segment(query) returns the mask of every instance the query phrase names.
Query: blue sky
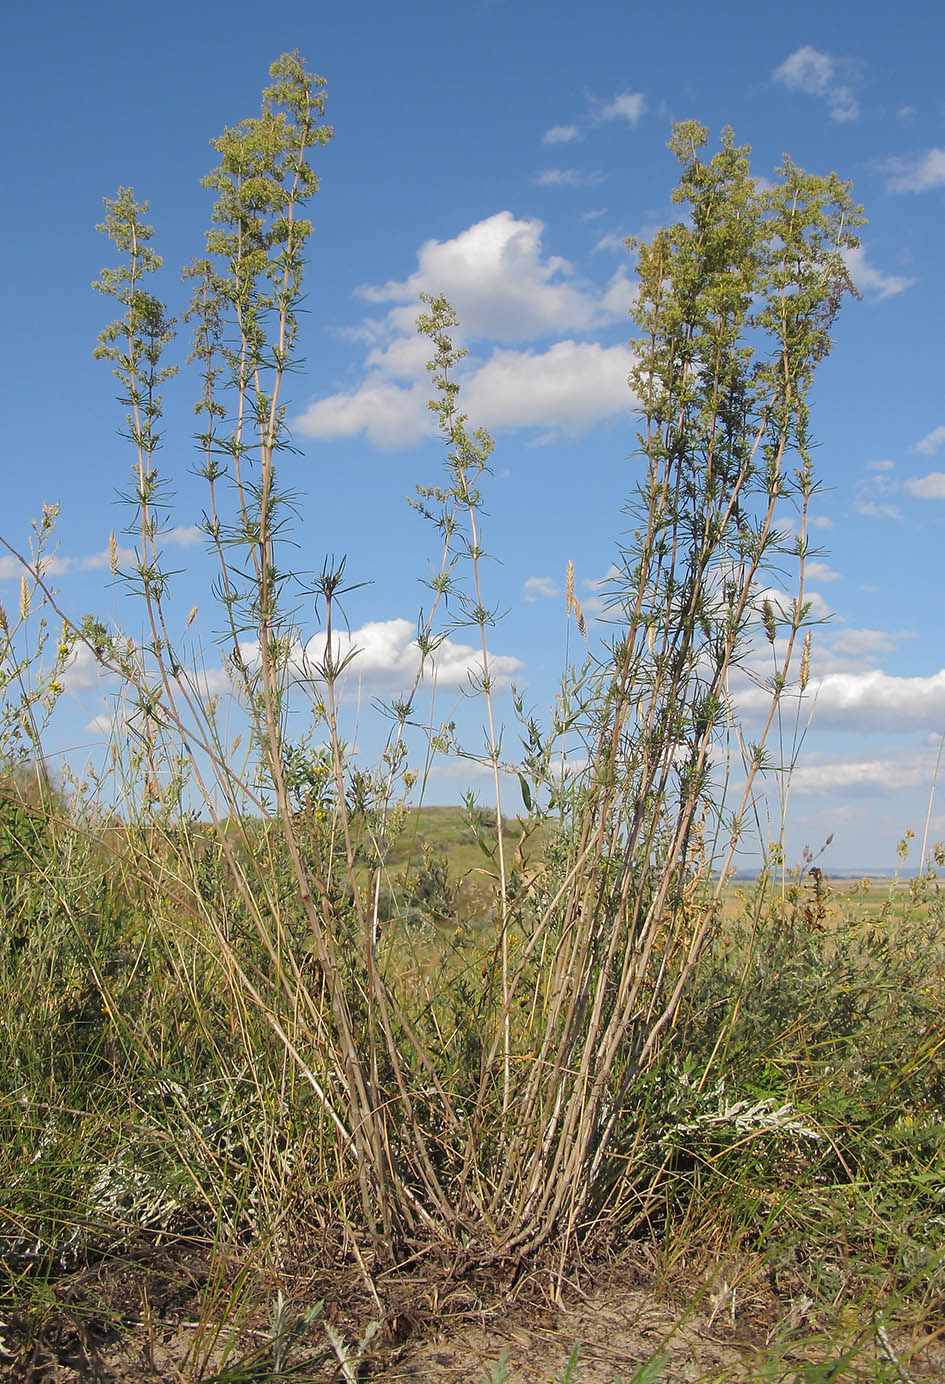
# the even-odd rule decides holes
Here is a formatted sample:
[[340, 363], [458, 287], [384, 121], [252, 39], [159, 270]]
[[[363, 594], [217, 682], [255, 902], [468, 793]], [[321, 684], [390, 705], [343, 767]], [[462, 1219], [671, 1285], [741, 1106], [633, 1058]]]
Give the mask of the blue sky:
[[[639, 472], [627, 380], [633, 264], [622, 243], [673, 218], [674, 161], [665, 146], [673, 119], [695, 118], [752, 146], [754, 173], [769, 176], [785, 150], [801, 167], [850, 178], [870, 220], [850, 268], [863, 297], [845, 308], [816, 388], [812, 419], [823, 491], [813, 511], [823, 552], [811, 582], [819, 615], [812, 667], [813, 717], [792, 787], [789, 851], [835, 836], [826, 865], [889, 865], [907, 827], [922, 835], [945, 708], [941, 604], [945, 503], [941, 218], [945, 171], [944, 14], [937, 3], [764, 6], [502, 3], [319, 6], [288, 0], [264, 14], [246, 3], [167, 4], [137, 13], [107, 1], [88, 9], [39, 3], [6, 16], [0, 94], [7, 134], [3, 362], [7, 424], [1, 533], [18, 544], [44, 502], [61, 504], [56, 578], [66, 609], [111, 614], [129, 624], [102, 562], [109, 531], [124, 521], [115, 499], [129, 468], [108, 370], [91, 356], [109, 306], [89, 287], [111, 252], [95, 231], [105, 197], [127, 183], [150, 202], [171, 310], [185, 306], [176, 268], [201, 252], [210, 203], [198, 180], [215, 162], [207, 140], [256, 109], [270, 61], [294, 47], [325, 77], [335, 140], [315, 161], [320, 176], [303, 337], [306, 366], [292, 382], [297, 456], [285, 476], [304, 499], [298, 566], [318, 570], [326, 552], [347, 553], [351, 580], [374, 582], [353, 595], [346, 610], [361, 651], [358, 743], [367, 755], [377, 741], [367, 702], [403, 681], [434, 538], [404, 503], [416, 484], [436, 480], [440, 451], [430, 435], [423, 347], [412, 330], [419, 291], [446, 292], [465, 323], [464, 407], [497, 439], [485, 530], [490, 597], [507, 612], [490, 645], [539, 713], [553, 697], [564, 651], [563, 581], [569, 559], [590, 614], [625, 520], [620, 510]], [[203, 498], [192, 476], [190, 377], [168, 388], [168, 440], [159, 462], [177, 494], [167, 547], [183, 612], [197, 602], [209, 662], [214, 657], [207, 567], [194, 533]], [[80, 760], [108, 706], [108, 690], [78, 666], [49, 747]], [[483, 712], [460, 693], [468, 658], [454, 648], [441, 676], [440, 708], [475, 736]], [[456, 800], [469, 771], [445, 764], [430, 781], [430, 801]], [[15, 601], [18, 575], [0, 556], [0, 599]], [[933, 816], [933, 840], [945, 835], [945, 787]]]

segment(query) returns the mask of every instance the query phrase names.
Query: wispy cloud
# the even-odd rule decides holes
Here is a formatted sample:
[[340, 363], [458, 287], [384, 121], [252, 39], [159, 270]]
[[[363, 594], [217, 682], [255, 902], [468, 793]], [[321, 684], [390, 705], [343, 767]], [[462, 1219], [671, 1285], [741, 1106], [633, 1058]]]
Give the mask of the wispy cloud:
[[787, 57], [772, 73], [773, 79], [788, 88], [826, 101], [831, 120], [842, 123], [858, 119], [859, 105], [850, 85], [840, 80], [840, 63], [832, 56], [809, 45], [803, 45]]
[[202, 541], [204, 535], [199, 525], [189, 525], [187, 526], [177, 526], [159, 535], [159, 539], [162, 544], [170, 544], [186, 548], [193, 547]]
[[580, 132], [577, 126], [573, 124], [556, 125], [548, 129], [542, 137], [542, 145], [552, 145], [572, 142], [580, 138]]
[[552, 168], [541, 171], [536, 178], [539, 186], [592, 186], [597, 185], [605, 181], [605, 176], [602, 172], [575, 168], [563, 169], [559, 168]]
[[559, 596], [561, 592], [559, 587], [551, 577], [528, 577], [523, 584], [523, 599], [527, 602], [534, 602], [540, 599], [551, 599]]
[[917, 155], [910, 159], [895, 158], [887, 160], [884, 166], [888, 174], [887, 189], [892, 192], [920, 192], [945, 185], [945, 148], [932, 147], [924, 155]]
[[598, 253], [604, 251], [614, 253], [620, 253], [626, 251], [625, 239], [619, 236], [614, 232], [609, 232], [600, 238], [592, 248], [592, 253]]
[[830, 642], [830, 652], [834, 655], [858, 659], [888, 652], [896, 648], [898, 643], [915, 637], [914, 633], [907, 631], [892, 632], [869, 629], [849, 629], [841, 632]]
[[860, 515], [870, 518], [884, 518], [896, 520], [901, 520], [903, 516], [900, 509], [894, 503], [873, 501], [864, 499], [855, 501], [855, 509]]
[[871, 794], [884, 795], [898, 790], [927, 786], [929, 777], [929, 765], [916, 756], [907, 759], [831, 760], [820, 759], [797, 765], [791, 775], [791, 791], [801, 795], [832, 797], [836, 794]]
[[[100, 550], [80, 556], [63, 555], [56, 553], [44, 559], [42, 569], [44, 575], [57, 578], [78, 573], [107, 570], [115, 558], [120, 569], [127, 570], [134, 567], [139, 559], [134, 549], [124, 546], [117, 547], [113, 553], [107, 545]], [[175, 527], [157, 534], [157, 540], [160, 546], [175, 546], [189, 548], [201, 541], [202, 533], [198, 525]], [[0, 581], [19, 580], [24, 573], [24, 569], [16, 558], [7, 553], [0, 557]]]
[[901, 520], [902, 516], [900, 509], [889, 497], [898, 493], [900, 486], [895, 474], [895, 464], [891, 461], [883, 459], [869, 461], [866, 466], [869, 474], [857, 480], [854, 487], [854, 506], [857, 513], [868, 518]]
[[[108, 569], [112, 556], [107, 546], [100, 551], [80, 557], [56, 554], [42, 559], [42, 576], [59, 578], [66, 575]], [[5, 555], [0, 558], [0, 580], [19, 580], [26, 571], [15, 557]], [[120, 547], [114, 551], [120, 568], [129, 568], [137, 562], [137, 556], [133, 549]]]
[[646, 110], [645, 97], [643, 93], [626, 90], [610, 101], [602, 105], [597, 112], [597, 119], [606, 122], [622, 119], [634, 127], [639, 123]]
[[928, 455], [934, 455], [945, 442], [945, 425], [938, 425], [913, 446], [912, 451]]
[[915, 284], [917, 279], [905, 276], [885, 273], [869, 262], [866, 250], [861, 246], [844, 250], [841, 254], [855, 286], [860, 292], [870, 295], [879, 300], [897, 295]]
[[[591, 96], [586, 114], [574, 122], [553, 125], [543, 133], [541, 144], [548, 147], [573, 143], [584, 139], [588, 128], [615, 121], [625, 121], [633, 127], [638, 125], [646, 110], [646, 101], [643, 93], [626, 90], [607, 101]], [[541, 184], [548, 185], [558, 182], [572, 183], [578, 180], [584, 185], [589, 177], [593, 181], [601, 181], [601, 174], [588, 175], [582, 170], [549, 170], [538, 179]]]

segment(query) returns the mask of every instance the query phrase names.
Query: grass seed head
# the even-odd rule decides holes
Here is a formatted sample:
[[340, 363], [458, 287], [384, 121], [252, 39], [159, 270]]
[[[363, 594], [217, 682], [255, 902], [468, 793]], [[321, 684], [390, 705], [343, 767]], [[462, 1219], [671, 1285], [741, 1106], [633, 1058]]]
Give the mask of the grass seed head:
[[581, 605], [574, 592], [574, 564], [570, 559], [567, 566], [566, 581], [566, 611], [569, 617], [573, 610], [579, 631], [584, 639], [587, 640], [587, 629], [585, 619]]

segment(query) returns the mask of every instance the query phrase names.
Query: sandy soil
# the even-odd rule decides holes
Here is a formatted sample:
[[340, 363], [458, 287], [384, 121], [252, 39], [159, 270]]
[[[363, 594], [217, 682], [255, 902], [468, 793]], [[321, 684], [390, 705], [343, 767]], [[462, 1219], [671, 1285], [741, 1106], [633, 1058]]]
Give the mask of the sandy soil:
[[[837, 1345], [831, 1349], [828, 1325], [812, 1316], [806, 1299], [778, 1305], [762, 1292], [739, 1301], [739, 1293], [702, 1291], [704, 1300], [694, 1309], [681, 1283], [654, 1294], [653, 1287], [621, 1283], [618, 1272], [578, 1302], [541, 1320], [523, 1313], [485, 1325], [466, 1325], [439, 1338], [407, 1349], [400, 1361], [375, 1377], [387, 1384], [471, 1384], [505, 1378], [508, 1384], [561, 1384], [577, 1344], [571, 1384], [694, 1384], [699, 1381], [733, 1384], [808, 1384], [825, 1384], [829, 1381], [945, 1381], [945, 1346], [927, 1331], [890, 1333], [881, 1342], [870, 1327], [836, 1333]], [[810, 1370], [834, 1362], [838, 1372]], [[846, 1350], [851, 1357], [845, 1367], [841, 1362]], [[690, 1280], [689, 1288], [699, 1291], [699, 1284]]]
[[[478, 1304], [470, 1287], [401, 1282], [388, 1288], [382, 1325], [360, 1360], [352, 1358], [353, 1378], [393, 1384], [561, 1384], [572, 1360], [571, 1384], [884, 1384], [945, 1382], [945, 1323], [924, 1323], [877, 1333], [874, 1324], [839, 1310], [831, 1316], [791, 1289], [740, 1269], [733, 1291], [723, 1274], [677, 1265], [670, 1276], [657, 1276], [654, 1256], [635, 1254], [563, 1289], [563, 1305], [555, 1305], [534, 1285], [517, 1285], [515, 1297]], [[203, 1251], [178, 1244], [172, 1252], [145, 1246], [119, 1263], [100, 1263], [49, 1281], [22, 1314], [7, 1311], [2, 1327], [1, 1377], [30, 1384], [262, 1384], [266, 1381], [329, 1381], [343, 1378], [325, 1326], [329, 1323], [350, 1352], [377, 1308], [353, 1273], [343, 1286], [333, 1273], [334, 1296], [287, 1352], [281, 1374], [274, 1370], [271, 1327], [258, 1303], [273, 1300], [275, 1285], [249, 1278], [243, 1311], [235, 1282], [216, 1284]], [[319, 1297], [318, 1276], [301, 1266], [284, 1280], [291, 1322]]]

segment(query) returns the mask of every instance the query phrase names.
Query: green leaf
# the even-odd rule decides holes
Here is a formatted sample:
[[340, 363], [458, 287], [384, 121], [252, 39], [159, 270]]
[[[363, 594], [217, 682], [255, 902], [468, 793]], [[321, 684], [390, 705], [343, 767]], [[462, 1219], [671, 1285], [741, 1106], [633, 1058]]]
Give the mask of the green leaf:
[[660, 1384], [665, 1366], [669, 1363], [670, 1357], [667, 1352], [660, 1352], [636, 1369], [628, 1384]]

